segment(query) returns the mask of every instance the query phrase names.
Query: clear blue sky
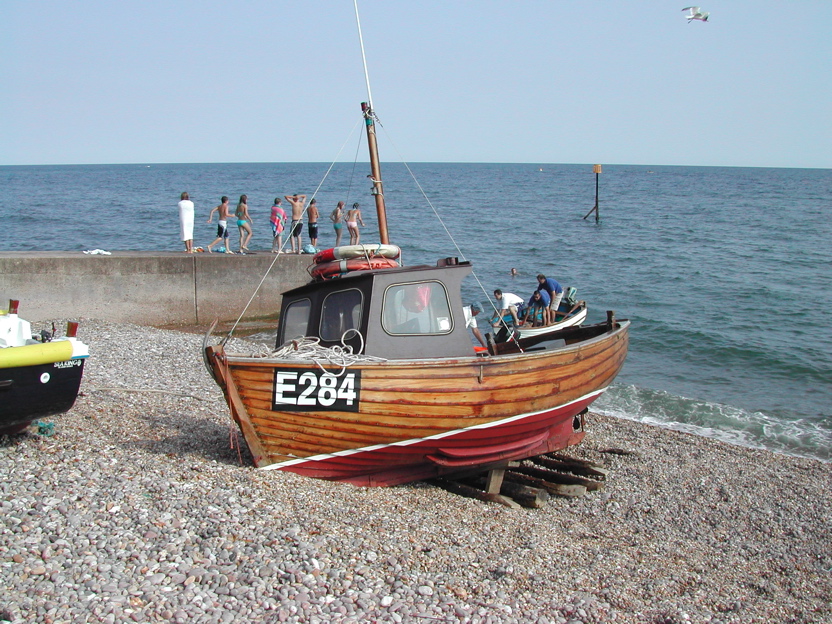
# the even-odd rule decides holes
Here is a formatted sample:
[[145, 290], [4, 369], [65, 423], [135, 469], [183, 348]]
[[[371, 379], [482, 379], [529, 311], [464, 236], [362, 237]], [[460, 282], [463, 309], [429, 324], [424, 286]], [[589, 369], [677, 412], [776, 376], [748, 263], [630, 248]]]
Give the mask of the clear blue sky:
[[[652, 164], [806, 167], [832, 168], [832, 0], [702, 0], [712, 20], [688, 24], [681, 10], [687, 3], [664, 0], [440, 0], [359, 0], [375, 107], [396, 150], [382, 147], [382, 160], [485, 162]], [[0, 0], [0, 164], [332, 161], [348, 137], [366, 94], [352, 0], [239, 0], [234, 2], [161, 0]], [[339, 158], [353, 159], [354, 146]]]

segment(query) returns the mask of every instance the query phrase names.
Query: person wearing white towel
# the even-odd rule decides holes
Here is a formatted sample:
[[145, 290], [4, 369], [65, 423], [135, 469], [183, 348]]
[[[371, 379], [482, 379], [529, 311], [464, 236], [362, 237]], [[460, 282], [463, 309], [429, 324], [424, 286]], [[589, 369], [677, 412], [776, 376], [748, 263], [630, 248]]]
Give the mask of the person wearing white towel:
[[185, 245], [186, 253], [193, 253], [193, 237], [194, 215], [194, 203], [190, 200], [187, 192], [181, 193], [181, 199], [178, 205], [180, 225], [181, 238]]

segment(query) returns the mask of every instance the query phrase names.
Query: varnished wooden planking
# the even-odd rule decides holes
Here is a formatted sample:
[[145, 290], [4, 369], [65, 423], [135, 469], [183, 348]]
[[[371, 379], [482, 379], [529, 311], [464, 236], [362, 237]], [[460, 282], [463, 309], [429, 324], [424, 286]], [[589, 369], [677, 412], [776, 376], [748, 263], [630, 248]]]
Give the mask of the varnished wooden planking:
[[[607, 341], [597, 340], [577, 345], [556, 352], [546, 351], [490, 357], [475, 357], [441, 361], [431, 360], [418, 360], [403, 362], [367, 363], [358, 365], [370, 376], [377, 379], [402, 380], [406, 383], [413, 375], [413, 370], [418, 370], [422, 379], [437, 378], [442, 380], [478, 376], [481, 371], [491, 377], [500, 377], [510, 372], [521, 372], [550, 369], [554, 365], [566, 365], [591, 356], [595, 353], [609, 348]], [[240, 374], [257, 376], [264, 366], [297, 366], [304, 367], [304, 363], [285, 361], [279, 362], [264, 360], [255, 364], [248, 358], [241, 358], [228, 355], [229, 361], [234, 363], [236, 369], [248, 372]], [[318, 368], [311, 363], [306, 366], [311, 369]], [[335, 370], [339, 367], [327, 367]]]
[[[425, 419], [412, 419], [417, 426], [404, 427], [402, 422], [398, 422], [398, 426], [376, 426], [362, 422], [333, 420], [326, 422], [319, 419], [305, 418], [293, 418], [292, 422], [286, 421], [294, 415], [287, 413], [280, 414], [281, 419], [275, 418], [276, 414], [267, 414], [261, 417], [253, 411], [251, 417], [263, 441], [278, 437], [295, 442], [299, 440], [307, 440], [311, 446], [305, 448], [310, 455], [319, 452], [331, 452], [331, 448], [324, 449], [332, 443], [342, 450], [359, 446], [369, 446], [375, 444], [391, 443], [404, 440], [430, 436], [487, 422], [495, 422], [505, 418], [493, 419], [486, 422], [481, 419], [473, 420], [448, 422], [430, 429], [425, 428]], [[547, 420], [539, 425], [542, 429], [550, 426]], [[294, 443], [288, 446], [296, 451], [301, 448]], [[483, 430], [482, 437], [488, 437], [492, 435]], [[571, 419], [571, 415], [567, 414], [560, 419]], [[529, 425], [518, 425], [519, 430]]]
[[[518, 392], [510, 395], [511, 400], [500, 400], [488, 391], [458, 393], [460, 397], [437, 395], [431, 392], [407, 393], [409, 399], [403, 400], [399, 393], [385, 392], [375, 405], [366, 405], [363, 414], [327, 412], [316, 415], [324, 420], [345, 419], [354, 422], [364, 422], [375, 421], [385, 426], [399, 426], [412, 427], [411, 419], [425, 420], [420, 426], [428, 425], [439, 428], [470, 426], [466, 423], [456, 422], [452, 417], [471, 418], [478, 415], [486, 419], [551, 407], [552, 399], [548, 396], [546, 383], [535, 387], [531, 400]], [[596, 366], [593, 373], [594, 381], [603, 386], [617, 373], [619, 367], [614, 359], [601, 366]], [[557, 403], [565, 402], [570, 399], [564, 393], [575, 394], [574, 399], [587, 392], [586, 379], [574, 378], [574, 388], [562, 388]], [[270, 405], [270, 395], [257, 400], [249, 397], [246, 403], [250, 409], [263, 411], [267, 418]], [[293, 413], [280, 418], [294, 418], [301, 422], [318, 413], [297, 414]], [[365, 394], [362, 402], [373, 403], [371, 392], [369, 397]], [[435, 418], [440, 420], [436, 422], [429, 422]]]
[[[404, 391], [393, 388], [381, 388], [374, 393], [372, 380], [362, 377], [362, 404], [395, 402], [409, 405], [438, 404], [443, 405], [472, 406], [490, 404], [501, 399], [506, 393], [485, 384], [480, 384], [472, 379], [466, 387], [453, 389], [444, 388], [438, 389], [426, 379], [414, 380], [414, 388]], [[576, 367], [565, 370], [553, 380], [551, 375], [523, 376], [523, 380], [516, 380], [518, 386], [511, 389], [510, 397], [541, 397], [585, 386], [589, 379], [604, 379], [608, 370], [619, 368], [624, 352], [620, 351], [620, 357], [611, 357], [605, 353], [598, 354], [598, 358], [583, 362], [584, 367]], [[247, 402], [267, 410], [271, 401], [272, 391], [271, 384], [264, 390], [264, 384], [257, 384], [256, 389], [245, 382], [245, 377], [238, 376], [236, 368], [233, 374], [244, 391]], [[378, 408], [369, 407], [366, 411], [377, 411]], [[455, 414], [464, 414], [465, 410], [459, 410]]]
[[[512, 415], [563, 404], [574, 391], [575, 398], [609, 383], [621, 367], [627, 348], [626, 332], [622, 332], [612, 340], [598, 341], [570, 350], [566, 359], [562, 355], [544, 352], [534, 357], [535, 365], [528, 365], [531, 359], [518, 363], [506, 361], [519, 356], [502, 356], [498, 358], [466, 358], [462, 361], [451, 361], [448, 367], [389, 363], [383, 370], [374, 365], [362, 366], [362, 413], [302, 413], [270, 412], [274, 367], [252, 367], [251, 363], [232, 363], [233, 375], [240, 387], [240, 398], [236, 402], [249, 431], [246, 437], [250, 447], [260, 444], [262, 453], [258, 466], [297, 456], [307, 456], [430, 436], [447, 431], [500, 420]], [[395, 447], [386, 459], [406, 461], [404, 447]], [[352, 458], [344, 461], [346, 472], [358, 459]], [[503, 382], [519, 369], [524, 372], [515, 375], [508, 387]], [[518, 424], [517, 430], [520, 436], [531, 433]], [[528, 427], [537, 430], [548, 425], [539, 423]], [[489, 430], [475, 430], [487, 438]], [[380, 469], [374, 459], [367, 464]], [[553, 366], [560, 374], [552, 376]], [[249, 440], [252, 433], [260, 440]], [[557, 392], [556, 401], [550, 396]], [[439, 408], [434, 415], [431, 408]]]
[[[321, 438], [338, 437], [360, 440], [366, 444], [373, 444], [383, 440], [388, 442], [435, 435], [458, 427], [452, 426], [430, 426], [423, 421], [415, 421], [408, 426], [395, 426], [335, 419], [328, 421], [321, 419], [292, 419], [290, 413], [283, 413], [280, 420], [275, 419], [272, 413], [262, 417], [253, 411], [251, 418], [258, 431], [264, 434], [271, 433], [277, 435], [281, 433], [287, 437], [300, 433], [313, 433]], [[481, 420], [480, 422], [471, 422], [470, 426], [490, 422]], [[464, 424], [454, 420], [455, 425]]]
[[[483, 369], [483, 382], [479, 383], [479, 370], [475, 368], [467, 369], [466, 376], [435, 378], [432, 371], [416, 367], [405, 368], [409, 377], [392, 379], [375, 375], [378, 370], [358, 364], [353, 368], [362, 370], [362, 388], [366, 390], [388, 391], [393, 390], [400, 392], [411, 390], [417, 393], [423, 393], [426, 387], [430, 387], [430, 392], [469, 392], [484, 389], [520, 391], [524, 386], [532, 386], [541, 382], [565, 378], [577, 374], [585, 374], [587, 369], [610, 357], [609, 350], [585, 354], [585, 358], [572, 364], [557, 366], [557, 374], [553, 373], [554, 363], [529, 370], [523, 373], [504, 371], [500, 375], [496, 375], [494, 370]], [[261, 392], [264, 399], [271, 394], [275, 367], [254, 371], [244, 365], [232, 363], [234, 376], [240, 384], [245, 386], [246, 395], [256, 396]]]

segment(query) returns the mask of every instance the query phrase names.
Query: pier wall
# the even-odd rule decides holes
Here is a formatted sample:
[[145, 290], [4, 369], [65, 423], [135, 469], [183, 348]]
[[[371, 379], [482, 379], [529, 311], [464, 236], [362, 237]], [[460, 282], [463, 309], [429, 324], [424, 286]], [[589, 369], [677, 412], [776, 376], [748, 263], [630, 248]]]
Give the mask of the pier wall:
[[280, 307], [280, 292], [309, 282], [306, 268], [313, 259], [308, 255], [280, 254], [270, 272], [269, 267], [276, 258], [273, 254], [238, 255], [198, 253], [113, 252], [109, 255], [85, 255], [81, 252], [0, 252], [0, 309], [6, 309], [9, 299], [20, 300], [19, 316], [29, 321], [90, 318], [147, 325], [210, 324], [215, 319], [226, 321], [237, 319], [268, 270], [268, 275], [243, 316], [244, 320], [276, 316]]

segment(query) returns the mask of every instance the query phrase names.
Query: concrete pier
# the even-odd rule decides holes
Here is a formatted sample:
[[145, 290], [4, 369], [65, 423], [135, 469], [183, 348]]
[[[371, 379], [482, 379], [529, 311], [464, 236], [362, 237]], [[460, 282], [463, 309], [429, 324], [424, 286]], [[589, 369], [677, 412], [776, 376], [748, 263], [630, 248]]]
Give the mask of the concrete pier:
[[114, 251], [109, 255], [88, 255], [78, 252], [0, 252], [0, 309], [5, 309], [10, 298], [20, 300], [20, 316], [29, 321], [94, 318], [116, 322], [130, 322], [143, 325], [210, 324], [213, 320], [230, 321], [239, 318], [263, 278], [262, 285], [243, 316], [243, 320], [275, 317], [279, 311], [282, 292], [309, 282], [310, 277], [306, 269], [312, 262], [312, 256], [284, 254], [278, 256], [265, 252], [242, 256], [218, 253], [146, 252]]

